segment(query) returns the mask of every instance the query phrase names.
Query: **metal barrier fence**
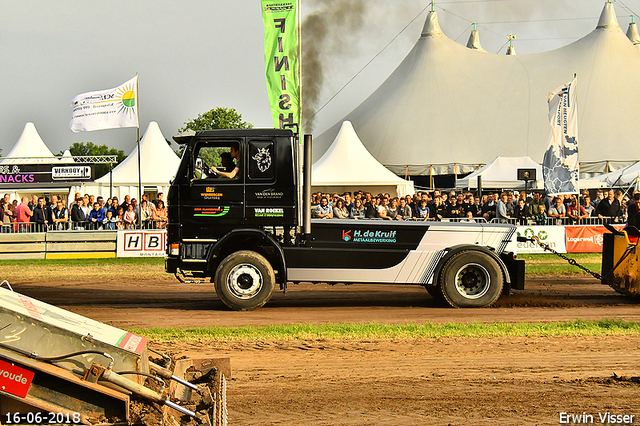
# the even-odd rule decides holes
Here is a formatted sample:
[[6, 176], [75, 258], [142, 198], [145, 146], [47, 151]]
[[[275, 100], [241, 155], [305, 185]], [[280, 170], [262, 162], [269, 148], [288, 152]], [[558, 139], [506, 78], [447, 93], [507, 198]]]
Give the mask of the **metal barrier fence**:
[[117, 231], [84, 231], [62, 232], [37, 232], [20, 232], [0, 233], [0, 259], [31, 259], [82, 258], [96, 258], [115, 257], [116, 251]]
[[[578, 220], [574, 220], [568, 217], [560, 219], [552, 218], [548, 218], [546, 225], [559, 225], [563, 226], [570, 225], [601, 225], [613, 223], [620, 224], [624, 224], [625, 222], [613, 217], [605, 217], [601, 219], [597, 217], [590, 217]], [[520, 225], [527, 226], [538, 225], [532, 218], [525, 218], [521, 219], [517, 218], [512, 218], [502, 219], [492, 218], [488, 223], [507, 223], [515, 225]], [[484, 217], [474, 217], [473, 219], [463, 218], [445, 218], [440, 219], [441, 222], [482, 223], [487, 223], [487, 222]], [[354, 220], [382, 221], [382, 218], [355, 218]], [[413, 217], [402, 219], [406, 221], [424, 221], [425, 219]], [[427, 218], [426, 221], [434, 221], [434, 218]]]
[[[601, 225], [615, 223], [624, 224], [625, 222], [613, 217], [604, 217], [601, 219], [597, 217], [590, 217], [578, 220], [574, 220], [568, 217], [562, 218], [555, 218], [549, 217], [547, 221], [546, 225], [559, 225], [563, 226], [570, 225]], [[540, 225], [534, 220], [529, 218], [523, 219], [514, 218], [502, 219], [493, 218], [489, 223], [509, 223], [515, 225], [527, 225], [525, 226]]]
[[0, 233], [35, 233], [48, 232], [71, 231], [108, 231], [130, 229], [165, 229], [167, 222], [159, 220], [156, 221], [150, 220], [148, 221], [143, 221], [141, 225], [134, 223], [127, 223], [123, 221], [97, 222], [86, 221], [78, 222], [68, 222], [53, 224], [43, 224], [31, 222], [24, 223], [20, 222], [15, 222], [9, 225], [4, 225], [0, 226]]

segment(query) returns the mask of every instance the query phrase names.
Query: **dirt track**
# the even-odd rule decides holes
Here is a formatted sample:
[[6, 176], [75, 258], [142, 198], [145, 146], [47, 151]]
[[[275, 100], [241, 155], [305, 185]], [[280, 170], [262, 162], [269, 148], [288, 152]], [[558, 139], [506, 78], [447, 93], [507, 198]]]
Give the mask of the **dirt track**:
[[303, 284], [290, 286], [286, 295], [276, 290], [271, 301], [264, 307], [252, 312], [237, 312], [226, 309], [216, 296], [211, 283], [195, 284], [182, 284], [169, 276], [151, 280], [130, 281], [124, 278], [124, 274], [109, 280], [68, 282], [16, 280], [11, 282], [16, 291], [120, 328], [266, 325], [277, 324], [365, 322], [401, 323], [406, 322], [477, 322], [561, 321], [583, 319], [613, 318], [640, 321], [640, 310], [636, 302], [621, 296], [591, 278], [546, 278], [528, 279], [528, 289], [500, 299], [491, 309], [455, 309], [441, 307], [423, 288], [414, 286], [368, 285], [335, 286]]
[[[232, 358], [233, 377], [228, 390], [230, 424], [345, 425], [509, 425], [560, 424], [560, 412], [591, 415], [600, 424], [598, 413], [635, 415], [633, 424], [640, 424], [640, 385], [633, 376], [640, 376], [640, 336], [626, 337], [414, 339], [357, 341], [323, 341], [196, 343], [192, 344], [152, 343], [153, 347], [176, 354]], [[464, 310], [439, 307], [424, 289], [407, 286], [292, 286], [286, 297], [278, 292], [267, 306], [254, 312], [234, 312], [225, 309], [208, 284], [185, 286], [171, 278], [128, 282], [119, 276], [98, 282], [31, 282], [27, 279], [11, 282], [17, 291], [121, 328], [220, 325], [226, 326], [339, 322], [521, 322], [609, 318], [640, 321], [640, 306], [591, 279], [529, 279], [527, 291], [503, 298], [493, 308]]]

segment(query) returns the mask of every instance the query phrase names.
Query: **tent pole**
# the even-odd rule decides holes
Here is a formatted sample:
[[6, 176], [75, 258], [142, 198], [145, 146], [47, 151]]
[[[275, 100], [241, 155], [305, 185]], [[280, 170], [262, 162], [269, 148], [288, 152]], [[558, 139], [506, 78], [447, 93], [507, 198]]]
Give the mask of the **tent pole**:
[[[138, 171], [138, 180], [139, 186], [138, 195], [138, 199], [139, 213], [141, 210], [141, 204], [143, 191], [142, 187], [141, 170], [141, 162], [140, 141], [140, 137], [139, 104], [139, 97], [138, 95], [139, 83], [137, 78], [136, 91], [136, 100], [138, 124], [136, 128], [137, 151]], [[141, 216], [138, 212], [137, 217], [137, 226], [141, 229], [142, 225]]]
[[430, 165], [430, 189], [432, 190], [434, 189], [433, 178], [433, 167], [434, 166]]

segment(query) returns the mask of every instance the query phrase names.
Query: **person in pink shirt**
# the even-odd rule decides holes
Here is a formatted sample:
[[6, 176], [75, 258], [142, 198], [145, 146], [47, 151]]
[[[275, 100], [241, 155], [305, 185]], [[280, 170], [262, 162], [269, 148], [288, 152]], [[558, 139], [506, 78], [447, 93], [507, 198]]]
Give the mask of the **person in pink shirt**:
[[[28, 205], [29, 200], [27, 196], [23, 196], [21, 200], [23, 201], [18, 205], [15, 210], [16, 220], [17, 223], [29, 223], [32, 215], [33, 214], [31, 210]], [[20, 225], [20, 231], [24, 232], [28, 230], [28, 227], [25, 225]]]

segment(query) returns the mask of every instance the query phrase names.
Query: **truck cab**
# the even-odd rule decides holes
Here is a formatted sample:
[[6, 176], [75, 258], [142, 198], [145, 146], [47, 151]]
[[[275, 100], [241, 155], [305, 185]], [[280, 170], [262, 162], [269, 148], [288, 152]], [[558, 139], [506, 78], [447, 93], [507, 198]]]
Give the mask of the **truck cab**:
[[213, 282], [218, 296], [230, 308], [240, 310], [256, 309], [268, 302], [277, 283], [283, 289], [291, 282], [411, 284], [423, 286], [434, 296], [454, 307], [479, 307], [491, 305], [503, 293], [524, 287], [524, 262], [505, 250], [517, 227], [508, 224], [458, 223], [340, 219], [310, 219], [310, 139], [305, 145], [304, 171], [300, 170], [297, 138], [288, 130], [265, 129], [204, 130], [173, 138], [185, 147], [181, 162], [168, 194], [167, 257], [164, 269], [180, 278], [207, 278]]

